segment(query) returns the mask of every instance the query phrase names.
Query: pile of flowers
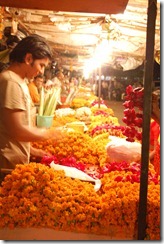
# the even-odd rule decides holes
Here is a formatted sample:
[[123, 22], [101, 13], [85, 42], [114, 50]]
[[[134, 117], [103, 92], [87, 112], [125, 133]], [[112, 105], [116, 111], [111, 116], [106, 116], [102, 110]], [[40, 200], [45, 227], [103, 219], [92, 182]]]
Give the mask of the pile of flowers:
[[68, 116], [56, 117], [57, 116], [54, 117], [52, 126], [55, 127], [65, 126], [65, 124], [77, 121], [77, 120], [74, 115], [66, 115]]
[[123, 133], [124, 129], [124, 126], [116, 125], [106, 123], [104, 124], [96, 125], [95, 127], [91, 126], [93, 127], [90, 126], [88, 132], [89, 133], [91, 137], [93, 137], [100, 134], [108, 132], [108, 135], [118, 136], [120, 137], [124, 137]]
[[[117, 236], [119, 239], [122, 235], [122, 240], [125, 238], [136, 239], [139, 193], [139, 185], [136, 181], [132, 184], [128, 181], [122, 182], [118, 182], [114, 180], [118, 171], [111, 171], [105, 174], [102, 179], [102, 188], [97, 192], [94, 191], [94, 187], [92, 183], [69, 178], [65, 176], [63, 171], [56, 171], [40, 163], [31, 163], [27, 165], [17, 165], [15, 170], [13, 170], [11, 174], [6, 176], [0, 189], [0, 228], [14, 228], [19, 227], [26, 228], [30, 227], [51, 228], [58, 230], [107, 235], [111, 238]], [[160, 199], [159, 184], [155, 184], [151, 182], [148, 189], [148, 204], [147, 227], [147, 238], [154, 240], [160, 240]], [[125, 175], [124, 170], [121, 175]]]
[[82, 107], [90, 107], [93, 101], [94, 99], [95, 101], [95, 96], [91, 94], [93, 93], [84, 93], [81, 95], [79, 94], [81, 93], [77, 94], [77, 98], [76, 96], [71, 103], [71, 108], [76, 109]]
[[112, 124], [119, 125], [118, 120], [118, 118], [113, 116], [111, 116], [109, 115], [108, 117], [100, 115], [94, 115], [90, 117], [91, 123], [90, 125], [94, 124], [92, 125], [96, 124], [94, 123], [100, 124], [100, 125], [105, 123], [108, 124]]
[[32, 145], [33, 147], [42, 149], [54, 155], [59, 159], [61, 159], [67, 157], [75, 157], [77, 161], [79, 161], [82, 163], [86, 163], [92, 165], [99, 165], [101, 166], [107, 163], [107, 155], [104, 143], [105, 142], [100, 140], [95, 143], [95, 141], [87, 134], [82, 133], [78, 132], [65, 132], [65, 136], [57, 140], [51, 140], [39, 142], [33, 142]]
[[86, 106], [90, 106], [90, 103], [84, 98], [74, 98], [72, 102], [71, 103], [71, 108], [75, 109]]

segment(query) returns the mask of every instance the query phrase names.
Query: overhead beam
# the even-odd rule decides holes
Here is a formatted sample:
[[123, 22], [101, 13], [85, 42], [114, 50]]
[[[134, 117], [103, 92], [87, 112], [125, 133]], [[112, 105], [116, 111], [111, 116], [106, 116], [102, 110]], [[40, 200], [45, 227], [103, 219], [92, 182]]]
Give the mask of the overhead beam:
[[129, 0], [115, 0], [117, 1], [109, 0], [58, 0], [45, 0], [47, 1], [39, 0], [22, 0], [24, 1], [16, 0], [0, 0], [0, 6], [12, 7], [19, 8], [35, 9], [46, 10], [57, 11], [74, 12], [95, 13], [115, 14], [119, 13], [123, 13], [127, 5], [128, 1]]

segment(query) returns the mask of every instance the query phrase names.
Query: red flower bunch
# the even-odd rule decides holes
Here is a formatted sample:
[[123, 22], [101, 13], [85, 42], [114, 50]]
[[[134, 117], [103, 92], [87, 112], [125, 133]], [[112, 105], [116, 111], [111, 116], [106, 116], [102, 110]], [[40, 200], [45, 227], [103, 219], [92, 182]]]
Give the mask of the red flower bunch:
[[78, 161], [74, 158], [76, 157], [71, 156], [73, 157], [68, 157], [60, 159], [58, 158], [54, 155], [52, 156], [44, 156], [41, 161], [40, 163], [41, 163], [45, 165], [50, 167], [51, 162], [54, 161], [55, 164], [63, 165], [65, 166], [74, 167], [82, 171], [86, 170], [85, 169], [85, 165], [83, 163], [79, 162], [76, 162]]
[[[91, 104], [91, 106], [95, 106], [93, 105], [99, 104], [99, 100], [94, 100]], [[101, 99], [100, 100], [100, 104], [105, 104], [105, 101]]]
[[124, 115], [123, 122], [127, 125], [123, 133], [127, 138], [127, 141], [133, 142], [136, 139], [140, 141], [141, 141], [142, 137], [142, 133], [140, 129], [142, 128], [142, 124], [143, 120], [142, 121], [143, 115], [142, 111], [143, 107], [143, 99], [144, 93], [143, 88], [137, 88], [133, 89], [133, 88], [130, 84], [128, 87], [127, 85], [126, 92], [125, 101], [123, 104], [124, 108], [125, 106]]
[[91, 132], [91, 136], [95, 136], [93, 135], [95, 134], [99, 131], [104, 131], [105, 129], [106, 132], [110, 132], [110, 130], [114, 131], [114, 130], [118, 131], [122, 131], [121, 132], [125, 130], [125, 128], [126, 127], [122, 126], [118, 125], [120, 126], [108, 124], [103, 124], [101, 125], [97, 125]]

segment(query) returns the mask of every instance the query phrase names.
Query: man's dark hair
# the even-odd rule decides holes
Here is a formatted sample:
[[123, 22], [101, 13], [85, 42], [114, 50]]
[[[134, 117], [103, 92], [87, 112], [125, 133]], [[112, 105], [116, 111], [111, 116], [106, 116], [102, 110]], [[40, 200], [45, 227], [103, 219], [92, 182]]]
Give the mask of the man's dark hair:
[[45, 39], [43, 37], [33, 34], [35, 35], [31, 35], [24, 38], [19, 42], [11, 52], [9, 56], [10, 63], [11, 62], [16, 62], [23, 63], [24, 61], [25, 56], [27, 53], [31, 53], [34, 60], [37, 59], [49, 58], [49, 60], [52, 60], [52, 51], [50, 47], [47, 43]]

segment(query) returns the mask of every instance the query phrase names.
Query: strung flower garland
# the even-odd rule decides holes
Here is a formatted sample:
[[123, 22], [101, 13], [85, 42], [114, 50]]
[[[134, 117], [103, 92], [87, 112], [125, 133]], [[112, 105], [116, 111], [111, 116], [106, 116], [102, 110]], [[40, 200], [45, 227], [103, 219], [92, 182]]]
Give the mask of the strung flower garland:
[[159, 142], [156, 146], [156, 150], [155, 148], [156, 151], [154, 157], [154, 163], [153, 161], [154, 168], [158, 175], [160, 175], [160, 146]]
[[133, 89], [133, 88], [130, 84], [128, 87], [127, 85], [126, 92], [125, 101], [123, 104], [124, 108], [125, 106], [123, 122], [127, 125], [123, 133], [127, 138], [126, 140], [132, 142], [133, 142], [136, 140], [141, 141], [142, 139], [142, 133], [141, 131], [143, 119], [143, 111], [142, 113], [143, 107], [143, 99], [144, 93], [142, 88], [137, 88]]

